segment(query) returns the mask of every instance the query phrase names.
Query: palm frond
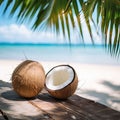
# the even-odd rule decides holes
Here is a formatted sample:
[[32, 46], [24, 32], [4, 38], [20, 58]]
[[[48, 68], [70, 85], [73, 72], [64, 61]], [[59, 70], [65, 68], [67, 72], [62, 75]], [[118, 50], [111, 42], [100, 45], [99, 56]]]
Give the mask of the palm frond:
[[2, 4], [4, 0], [0, 0], [0, 6]]
[[[71, 38], [72, 36], [73, 31], [77, 25], [78, 29], [79, 27], [79, 35], [80, 33], [82, 39], [84, 40], [83, 28], [82, 23], [83, 19], [85, 21], [93, 44], [94, 44], [93, 34], [91, 22], [93, 21], [95, 27], [100, 25], [101, 32], [103, 36], [103, 39], [105, 46], [111, 54], [113, 54], [116, 56], [118, 56], [120, 52], [120, 0], [0, 0], [0, 5], [5, 4], [4, 8], [3, 9], [3, 14], [5, 14], [9, 8], [9, 14], [11, 17], [15, 15], [17, 16], [17, 20], [22, 23], [23, 22], [27, 21], [32, 23], [32, 27], [31, 27], [33, 30], [40, 29], [42, 25], [46, 28], [46, 26], [52, 29], [57, 35], [62, 32], [63, 36], [71, 41], [73, 40]], [[96, 18], [95, 20], [93, 16], [96, 11]]]
[[[93, 15], [93, 13], [95, 9], [96, 6], [97, 16], [97, 20], [94, 22], [98, 23], [96, 24], [101, 23], [101, 31], [103, 36], [103, 40], [106, 47], [111, 54], [116, 56], [118, 56], [116, 55], [120, 53], [120, 36], [119, 38], [120, 34], [120, 11], [119, 13], [120, 9], [120, 1], [118, 0], [110, 0], [112, 1], [108, 0], [87, 0], [86, 9], [89, 9], [89, 15], [88, 13], [88, 17], [90, 15], [91, 18], [91, 12]], [[88, 8], [92, 8], [90, 9]]]

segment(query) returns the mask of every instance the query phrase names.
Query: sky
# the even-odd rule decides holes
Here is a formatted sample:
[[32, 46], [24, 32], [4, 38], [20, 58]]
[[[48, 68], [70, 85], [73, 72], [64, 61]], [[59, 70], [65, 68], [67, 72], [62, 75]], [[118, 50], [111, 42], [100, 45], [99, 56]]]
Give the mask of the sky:
[[[16, 22], [16, 21], [15, 17], [11, 18], [10, 19], [7, 15], [7, 12], [5, 16], [1, 15], [1, 13], [0, 14], [0, 43], [2, 42], [19, 43], [64, 43], [69, 42], [61, 35], [57, 35], [57, 36], [52, 32], [49, 30], [46, 31], [42, 30], [38, 31], [34, 31], [30, 29], [30, 25], [27, 23], [20, 24]], [[86, 26], [85, 23], [86, 22], [81, 23], [83, 24], [83, 31], [86, 44], [87, 43], [91, 43], [90, 37]], [[79, 35], [76, 30], [76, 32], [72, 35], [72, 40], [71, 38], [72, 43], [77, 44], [75, 43], [80, 43], [80, 40]], [[93, 27], [93, 32], [94, 38], [96, 43], [101, 43], [100, 37], [97, 35], [95, 30]], [[2, 11], [2, 10], [4, 6], [0, 6], [0, 11]], [[10, 10], [6, 11], [9, 12], [9, 11]]]

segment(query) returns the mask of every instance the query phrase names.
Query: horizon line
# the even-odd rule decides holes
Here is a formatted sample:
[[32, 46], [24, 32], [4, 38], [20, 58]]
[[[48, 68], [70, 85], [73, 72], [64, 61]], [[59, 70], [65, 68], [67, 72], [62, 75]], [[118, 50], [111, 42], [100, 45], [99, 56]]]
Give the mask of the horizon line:
[[87, 46], [85, 45], [90, 46], [106, 46], [103, 44], [95, 43], [97, 44], [93, 43], [95, 44], [91, 43], [44, 43], [40, 42], [42, 43], [38, 42], [39, 43], [35, 42], [36, 43], [32, 42], [0, 42], [0, 45], [49, 45], [53, 46], [51, 45], [55, 46], [54, 45], [61, 46], [65, 45], [63, 46], [72, 46], [70, 45], [75, 46]]

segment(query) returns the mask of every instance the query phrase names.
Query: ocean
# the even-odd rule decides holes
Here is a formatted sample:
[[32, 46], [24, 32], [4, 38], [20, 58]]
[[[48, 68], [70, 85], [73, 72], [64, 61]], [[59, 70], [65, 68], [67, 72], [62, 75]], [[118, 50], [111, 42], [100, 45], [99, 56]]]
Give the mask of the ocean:
[[39, 61], [46, 61], [69, 62], [75, 62], [87, 64], [103, 64], [116, 65], [120, 65], [120, 57], [118, 58], [112, 57], [105, 49], [102, 45], [81, 45], [76, 45], [58, 44], [23, 44], [15, 43], [17, 44], [5, 43], [0, 43], [0, 59], [15, 60], [22, 60], [29, 59]]

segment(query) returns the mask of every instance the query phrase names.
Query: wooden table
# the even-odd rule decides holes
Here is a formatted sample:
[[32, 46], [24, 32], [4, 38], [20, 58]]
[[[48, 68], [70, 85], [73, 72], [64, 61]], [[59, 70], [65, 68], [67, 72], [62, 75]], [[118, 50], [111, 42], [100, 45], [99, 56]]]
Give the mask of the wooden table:
[[64, 100], [58, 100], [53, 98], [45, 91], [44, 91], [35, 98], [31, 99], [26, 99], [22, 98], [19, 96], [13, 91], [10, 83], [6, 83], [2, 81], [0, 81], [0, 120], [120, 120], [120, 112], [116, 111], [105, 106], [95, 102], [81, 97], [77, 95], [74, 95], [69, 98], [70, 99]]

